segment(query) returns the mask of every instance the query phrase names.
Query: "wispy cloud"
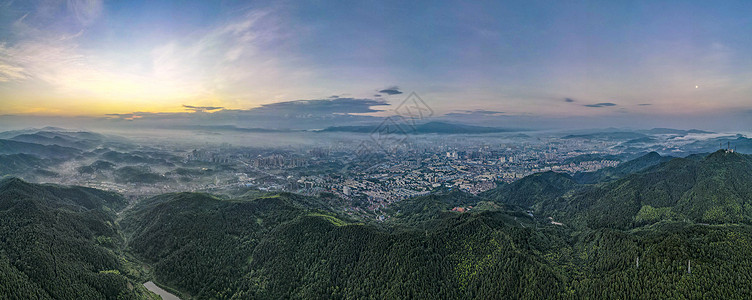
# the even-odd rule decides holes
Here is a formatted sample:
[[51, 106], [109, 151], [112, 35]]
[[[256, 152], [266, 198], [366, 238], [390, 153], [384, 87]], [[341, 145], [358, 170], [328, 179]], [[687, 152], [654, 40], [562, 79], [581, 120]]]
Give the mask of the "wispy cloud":
[[642, 103], [638, 104], [638, 106], [649, 106], [653, 104], [650, 103]]
[[566, 98], [565, 97], [564, 102], [573, 103], [571, 102], [575, 102], [577, 101], [571, 98]]
[[103, 4], [101, 0], [68, 0], [66, 3], [68, 9], [80, 24], [85, 26], [89, 25], [99, 18], [102, 12], [103, 8]]
[[[235, 18], [194, 35], [175, 37], [160, 44], [139, 44], [121, 53], [101, 50], [110, 46], [93, 43], [86, 26], [95, 26], [103, 11], [102, 2], [97, 0], [69, 0], [61, 7], [37, 7], [38, 10], [65, 12], [65, 17], [39, 13], [40, 16], [18, 18], [10, 30], [19, 38], [11, 43], [0, 43], [0, 82], [7, 84], [20, 84], [28, 80], [47, 85], [44, 96], [71, 99], [106, 99], [111, 103], [119, 103], [126, 107], [125, 101], [140, 109], [164, 109], [180, 107], [181, 103], [214, 99], [231, 99], [228, 104], [241, 105], [245, 101], [262, 101], [250, 97], [271, 98], [282, 90], [288, 90], [284, 82], [302, 82], [312, 74], [303, 64], [294, 63], [295, 56], [284, 52], [284, 45], [289, 39], [278, 18], [268, 9], [249, 10]], [[50, 22], [63, 22], [59, 20], [71, 20], [57, 31], [48, 29]], [[23, 100], [18, 96], [14, 101], [21, 105]]]
[[604, 103], [590, 104], [584, 105], [582, 106], [594, 108], [609, 107], [617, 106], [617, 104], [608, 102], [602, 102]]
[[24, 72], [24, 68], [16, 65], [14, 65], [13, 58], [11, 57], [12, 53], [4, 44], [0, 44], [0, 82], [7, 82], [26, 79], [28, 77]]

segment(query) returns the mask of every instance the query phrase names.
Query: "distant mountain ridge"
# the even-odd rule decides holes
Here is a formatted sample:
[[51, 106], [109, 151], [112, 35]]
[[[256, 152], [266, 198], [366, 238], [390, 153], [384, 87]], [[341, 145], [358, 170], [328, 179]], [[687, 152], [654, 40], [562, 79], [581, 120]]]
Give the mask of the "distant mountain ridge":
[[34, 143], [25, 142], [10, 140], [4, 140], [0, 139], [0, 154], [30, 154], [45, 158], [52, 158], [69, 159], [74, 157], [81, 153], [81, 150], [74, 148], [61, 146], [53, 144], [51, 145], [45, 145]]
[[620, 140], [630, 140], [630, 143], [647, 142], [653, 141], [650, 137], [652, 135], [671, 135], [684, 136], [690, 134], [712, 134], [713, 132], [695, 129], [686, 130], [666, 128], [654, 128], [646, 130], [633, 130], [612, 128], [609, 130], [605, 130], [594, 132], [571, 134], [563, 136], [564, 139], [572, 139], [576, 138], [589, 139]]
[[603, 139], [607, 140], [618, 139], [639, 139], [649, 137], [645, 134], [636, 132], [626, 131], [621, 131], [619, 132], [602, 132], [583, 134], [575, 134], [563, 136], [562, 139], [574, 139], [578, 138], [583, 139]]
[[693, 142], [683, 147], [699, 152], [711, 152], [729, 147], [737, 152], [747, 154], [752, 154], [752, 139], [741, 135], [737, 135], [733, 137], [728, 136]]
[[63, 132], [43, 131], [39, 131], [35, 133], [20, 134], [11, 138], [11, 140], [46, 145], [57, 145], [65, 147], [75, 148], [84, 150], [92, 148], [102, 144], [102, 142], [105, 138], [101, 135], [89, 132]]
[[680, 135], [693, 134], [711, 134], [715, 132], [713, 132], [695, 129], [685, 130], [674, 129], [668, 128], [653, 128], [653, 129], [641, 131], [646, 133], [655, 134], [676, 134]]

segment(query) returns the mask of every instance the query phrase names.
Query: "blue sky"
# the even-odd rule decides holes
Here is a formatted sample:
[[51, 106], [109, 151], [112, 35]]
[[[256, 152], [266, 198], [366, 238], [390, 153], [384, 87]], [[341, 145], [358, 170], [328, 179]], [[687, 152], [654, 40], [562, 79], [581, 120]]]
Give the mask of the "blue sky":
[[388, 95], [377, 91], [393, 88], [419, 93], [438, 114], [490, 110], [512, 116], [569, 117], [599, 117], [633, 115], [637, 118], [685, 117], [696, 115], [737, 115], [752, 110], [752, 1], [299, 1], [248, 2], [244, 1], [162, 1], [37, 0], [0, 2], [0, 96], [3, 100], [0, 114], [73, 115], [93, 116], [117, 113], [186, 111], [184, 105], [250, 109], [273, 103], [300, 100], [332, 101], [330, 96], [398, 103], [405, 94]]

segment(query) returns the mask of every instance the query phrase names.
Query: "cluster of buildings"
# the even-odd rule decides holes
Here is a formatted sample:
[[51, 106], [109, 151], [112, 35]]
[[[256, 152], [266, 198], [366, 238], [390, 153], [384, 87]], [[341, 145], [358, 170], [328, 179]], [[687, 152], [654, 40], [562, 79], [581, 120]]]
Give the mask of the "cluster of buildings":
[[[284, 173], [295, 181], [290, 190], [303, 194], [333, 193], [344, 199], [366, 204], [368, 209], [375, 210], [405, 199], [429, 194], [436, 189], [457, 189], [474, 194], [479, 194], [494, 188], [501, 182], [511, 182], [537, 172], [553, 171], [573, 174], [579, 172], [591, 172], [606, 167], [613, 167], [621, 162], [614, 159], [599, 158], [599, 153], [606, 157], [617, 153], [588, 148], [580, 141], [558, 141], [554, 144], [498, 145], [434, 146], [410, 145], [377, 161], [360, 161], [356, 154], [343, 151], [328, 151], [317, 148], [307, 151], [310, 157], [306, 165], [306, 175]], [[568, 160], [581, 155], [593, 156], [593, 159], [575, 162]], [[337, 164], [343, 167], [337, 172], [319, 166]]]
[[[617, 152], [610, 149], [612, 145], [607, 143], [588, 143], [580, 140], [552, 139], [544, 141], [529, 139], [492, 144], [482, 140], [469, 141], [458, 138], [443, 140], [432, 140], [407, 142], [392, 153], [380, 153], [377, 159], [364, 160], [352, 146], [337, 144], [278, 149], [246, 148], [228, 146], [190, 150], [181, 154], [184, 160], [179, 172], [163, 171], [167, 179], [159, 183], [159, 190], [212, 190], [241, 186], [267, 190], [289, 191], [302, 194], [316, 195], [324, 192], [334, 194], [362, 208], [377, 210], [397, 201], [429, 194], [437, 189], [458, 189], [475, 195], [493, 189], [503, 182], [509, 183], [537, 172], [553, 171], [570, 173], [589, 172], [603, 168], [616, 166], [620, 162], [612, 158]], [[123, 186], [110, 186], [110, 190], [123, 190]]]

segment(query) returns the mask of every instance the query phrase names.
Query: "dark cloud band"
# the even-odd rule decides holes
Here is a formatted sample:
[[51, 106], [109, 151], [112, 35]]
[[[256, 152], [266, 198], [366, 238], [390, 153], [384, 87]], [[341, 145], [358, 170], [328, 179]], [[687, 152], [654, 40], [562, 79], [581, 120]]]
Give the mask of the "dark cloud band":
[[383, 94], [394, 95], [401, 94], [404, 92], [400, 91], [399, 87], [394, 86], [389, 88], [380, 90], [379, 93], [385, 93]]
[[617, 106], [617, 104], [608, 102], [603, 102], [605, 103], [601, 103], [584, 105], [582, 106], [594, 108], [609, 107]]

